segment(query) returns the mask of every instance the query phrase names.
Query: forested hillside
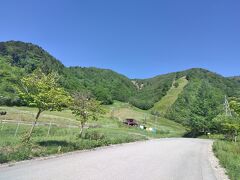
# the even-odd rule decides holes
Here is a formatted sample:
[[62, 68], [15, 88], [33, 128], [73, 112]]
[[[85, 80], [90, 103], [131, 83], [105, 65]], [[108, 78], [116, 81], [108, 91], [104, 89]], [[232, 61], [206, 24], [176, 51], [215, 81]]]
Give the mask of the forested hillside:
[[1, 95], [0, 104], [15, 105], [21, 105], [20, 99], [18, 99], [15, 86], [18, 85], [19, 79], [26, 74], [32, 73], [35, 69], [40, 68], [46, 73], [53, 71], [57, 72], [60, 77], [60, 84], [71, 93], [77, 91], [88, 90], [99, 100], [106, 104], [111, 104], [113, 100], [117, 100], [125, 102], [129, 102], [134, 105], [143, 109], [149, 109], [159, 100], [163, 97], [171, 86], [172, 81], [174, 78], [174, 73], [145, 80], [134, 80], [138, 83], [144, 84], [142, 89], [137, 88], [130, 79], [111, 70], [95, 68], [73, 67], [64, 67], [64, 65], [40, 47], [34, 44], [17, 41], [9, 41], [7, 42], [0, 42], [0, 59], [1, 63], [0, 72], [1, 79], [0, 92]]
[[20, 68], [24, 68], [24, 70], [28, 73], [30, 73], [38, 67], [41, 67], [42, 70], [47, 73], [53, 71], [61, 72], [64, 68], [64, 65], [59, 61], [52, 56], [47, 52], [40, 47], [32, 44], [33, 43], [25, 43], [18, 41], [9, 41], [5, 42], [0, 42], [0, 57], [4, 58], [5, 60], [13, 66], [19, 67]]
[[19, 77], [22, 77], [25, 73], [25, 71], [23, 69], [13, 66], [8, 62], [6, 58], [0, 57], [0, 104], [3, 105], [20, 105], [21, 103], [17, 95], [16, 94], [16, 90], [15, 86], [18, 85], [19, 79]]
[[125, 102], [129, 101], [129, 98], [135, 93], [136, 89], [136, 88], [128, 78], [115, 72], [111, 70], [94, 68], [71, 67], [70, 68], [66, 68], [65, 67], [63, 75], [62, 84], [69, 92], [79, 91], [84, 90], [82, 89], [88, 90], [101, 101], [105, 104], [110, 104], [114, 101], [112, 100], [117, 100]]
[[57, 72], [60, 77], [59, 82], [67, 91], [71, 93], [84, 90], [90, 91], [94, 96], [104, 104], [111, 104], [115, 99], [123, 102], [127, 102], [139, 108], [147, 110], [151, 108], [164, 97], [172, 86], [173, 82], [185, 76], [189, 83], [183, 89], [181, 93], [177, 95], [177, 99], [171, 107], [168, 107], [166, 115], [170, 119], [187, 124], [192, 119], [211, 119], [221, 112], [225, 94], [228, 98], [233, 96], [240, 97], [240, 85], [239, 78], [226, 78], [222, 76], [203, 69], [192, 69], [180, 72], [166, 74], [147, 79], [130, 79], [123, 75], [117, 73], [111, 70], [95, 68], [73, 67], [66, 67], [60, 62], [40, 47], [33, 44], [16, 41], [0, 42], [0, 103], [1, 105], [23, 105], [16, 92], [16, 86], [19, 86], [19, 80], [25, 75], [33, 72], [35, 69], [40, 68], [46, 73], [53, 71]]
[[224, 114], [224, 105], [225, 97], [239, 97], [240, 88], [240, 84], [236, 81], [229, 79], [203, 69], [192, 69], [187, 71], [180, 73], [186, 75], [189, 82], [177, 100], [172, 107], [168, 109], [166, 116], [168, 118], [184, 124], [192, 128], [197, 132], [204, 131], [208, 128], [214, 128], [213, 118], [220, 114]]
[[146, 79], [135, 79], [134, 82], [143, 88], [138, 88], [137, 92], [131, 99], [131, 103], [136, 106], [142, 109], [149, 109], [153, 107], [155, 103], [159, 101], [161, 98], [165, 96], [167, 92], [171, 87], [173, 81], [174, 81], [176, 74], [177, 73], [169, 73], [169, 74], [157, 76], [152, 78]]
[[236, 81], [240, 83], [240, 76], [236, 76], [232, 77], [229, 77], [229, 79]]

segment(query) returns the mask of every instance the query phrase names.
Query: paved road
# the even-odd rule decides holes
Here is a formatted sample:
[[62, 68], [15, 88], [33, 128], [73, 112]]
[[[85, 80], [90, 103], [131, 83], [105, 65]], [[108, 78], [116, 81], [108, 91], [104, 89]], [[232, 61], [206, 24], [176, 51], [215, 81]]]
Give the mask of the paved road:
[[93, 180], [97, 179], [102, 180], [180, 180], [216, 180], [215, 172], [212, 168], [209, 159], [209, 146], [213, 143], [209, 140], [174, 138], [167, 139], [153, 140], [144, 142], [140, 142], [114, 146], [87, 152], [78, 152], [46, 160], [34, 160], [21, 163], [11, 167], [0, 167], [0, 179], [13, 180], [56, 180], [54, 179], [63, 180], [67, 179], [86, 180]]

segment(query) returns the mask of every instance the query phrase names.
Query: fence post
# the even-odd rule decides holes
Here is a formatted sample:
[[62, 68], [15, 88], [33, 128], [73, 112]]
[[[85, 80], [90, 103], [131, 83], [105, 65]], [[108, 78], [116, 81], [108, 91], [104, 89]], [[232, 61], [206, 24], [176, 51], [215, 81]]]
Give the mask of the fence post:
[[20, 124], [19, 121], [17, 127], [15, 131], [14, 137], [16, 137], [19, 127]]
[[114, 107], [111, 111], [111, 115], [110, 115], [113, 120], [114, 118], [114, 114], [115, 116], [114, 112], [115, 114], [114, 109]]
[[52, 126], [52, 122], [50, 122], [48, 130], [47, 136], [49, 136], [51, 127]]
[[1, 121], [1, 132], [3, 130], [4, 124], [2, 120]]

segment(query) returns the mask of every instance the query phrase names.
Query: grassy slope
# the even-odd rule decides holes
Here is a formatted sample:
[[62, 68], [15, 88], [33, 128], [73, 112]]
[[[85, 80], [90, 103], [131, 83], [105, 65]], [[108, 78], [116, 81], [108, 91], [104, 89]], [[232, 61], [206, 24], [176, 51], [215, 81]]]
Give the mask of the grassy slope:
[[[0, 111], [2, 109], [8, 112], [6, 116], [0, 116], [0, 119], [5, 120], [3, 119], [18, 121], [28, 122], [32, 122], [36, 114], [37, 110], [36, 108], [24, 107], [0, 107]], [[40, 122], [49, 122], [56, 123], [64, 125], [75, 125], [77, 124], [75, 120], [73, 115], [72, 115], [70, 110], [65, 110], [61, 112], [51, 111], [53, 112], [47, 111], [42, 113], [40, 117]]]
[[187, 77], [183, 77], [176, 80], [176, 82], [180, 85], [178, 87], [172, 86], [169, 91], [168, 91], [166, 96], [163, 97], [160, 101], [156, 103], [152, 109], [152, 110], [156, 110], [156, 111], [160, 112], [161, 115], [163, 115], [167, 112], [168, 108], [170, 108], [174, 103], [177, 99], [179, 95], [183, 90], [186, 85], [187, 85], [188, 81], [186, 78]]
[[127, 118], [133, 118], [137, 120], [141, 124], [146, 124], [147, 127], [155, 127], [160, 131], [167, 131], [169, 136], [180, 136], [184, 133], [184, 129], [182, 125], [179, 124], [165, 118], [160, 117], [156, 117], [150, 114], [149, 111], [145, 111], [137, 108], [129, 104], [125, 103], [115, 102], [114, 105], [108, 107], [110, 108], [109, 115], [107, 116], [113, 116], [119, 118], [120, 120], [121, 121]]
[[215, 141], [213, 146], [213, 150], [214, 150], [216, 156], [219, 158], [220, 162], [227, 171], [228, 174], [231, 179], [232, 180], [239, 180], [240, 178], [240, 142], [236, 143], [225, 141]]
[[[142, 140], [153, 138], [181, 136], [185, 130], [181, 125], [163, 118], [156, 119], [146, 111], [141, 110], [131, 106], [131, 105], [125, 103], [115, 102], [114, 105], [109, 106], [105, 106], [107, 113], [97, 121], [88, 122], [89, 127], [95, 126], [94, 128], [90, 128], [85, 130], [88, 136], [84, 139], [80, 139], [76, 138], [78, 132], [78, 128], [69, 128], [68, 125], [78, 125], [68, 109], [62, 112], [44, 112], [40, 118], [40, 122], [52, 122], [63, 125], [64, 127], [60, 128], [53, 125], [49, 136], [47, 136], [49, 126], [38, 126], [35, 130], [30, 148], [22, 145], [21, 139], [24, 134], [29, 130], [30, 126], [20, 124], [16, 137], [14, 136], [17, 125], [14, 123], [0, 124], [0, 163], [2, 163], [15, 160], [15, 161], [27, 159], [38, 156], [45, 156], [51, 154], [61, 153], [75, 150], [92, 148], [112, 144]], [[20, 107], [0, 107], [0, 109], [7, 110], [8, 114], [6, 117], [0, 116], [0, 119], [8, 119], [14, 121], [22, 120], [28, 123], [32, 121], [36, 112], [36, 108]], [[142, 130], [136, 127], [128, 127], [122, 124], [122, 119], [131, 117], [137, 119], [142, 124], [146, 116], [146, 125], [149, 127], [157, 127], [158, 131], [156, 134]], [[114, 108], [114, 113], [111, 112]]]

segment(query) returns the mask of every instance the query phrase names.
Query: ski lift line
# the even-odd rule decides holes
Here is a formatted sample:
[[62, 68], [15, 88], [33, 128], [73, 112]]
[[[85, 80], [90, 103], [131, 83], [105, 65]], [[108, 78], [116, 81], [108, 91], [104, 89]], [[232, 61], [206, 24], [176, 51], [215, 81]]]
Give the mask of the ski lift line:
[[225, 100], [224, 104], [225, 114], [227, 116], [232, 116], [231, 110], [229, 104], [226, 94], [225, 96]]

